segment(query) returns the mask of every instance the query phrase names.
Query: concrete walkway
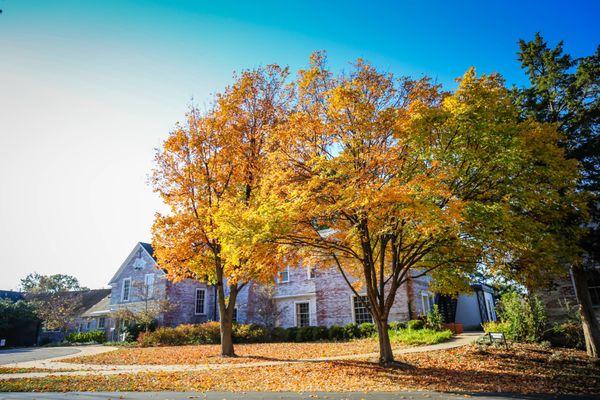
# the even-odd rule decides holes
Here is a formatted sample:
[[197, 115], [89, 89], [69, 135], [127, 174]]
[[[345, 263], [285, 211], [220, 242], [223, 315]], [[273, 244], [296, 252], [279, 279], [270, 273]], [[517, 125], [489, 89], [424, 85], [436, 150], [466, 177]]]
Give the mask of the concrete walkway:
[[[373, 358], [377, 357], [379, 353], [367, 353], [317, 358], [290, 360], [281, 360], [261, 362], [190, 365], [102, 365], [61, 362], [60, 360], [71, 356], [58, 357], [48, 360], [43, 360], [15, 363], [11, 365], [5, 365], [5, 367], [27, 368], [40, 368], [54, 370], [51, 372], [32, 372], [13, 374], [0, 374], [0, 379], [31, 378], [51, 376], [78, 375], [110, 375], [128, 373], [155, 372], [184, 372], [239, 368], [276, 366], [294, 363], [319, 362], [355, 359]], [[433, 345], [394, 349], [394, 355], [449, 349], [471, 344], [481, 333], [463, 333], [446, 342]], [[87, 346], [81, 348], [81, 352], [78, 356], [92, 355], [114, 350], [114, 347], [98, 346]]]

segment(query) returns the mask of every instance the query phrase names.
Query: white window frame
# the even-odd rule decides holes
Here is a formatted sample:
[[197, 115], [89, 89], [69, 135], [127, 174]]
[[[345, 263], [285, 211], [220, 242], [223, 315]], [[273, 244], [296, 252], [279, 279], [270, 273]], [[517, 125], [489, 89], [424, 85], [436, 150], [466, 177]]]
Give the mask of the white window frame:
[[[350, 304], [352, 312], [352, 320], [354, 323], [358, 323], [356, 317], [356, 312], [354, 304], [355, 298], [357, 298], [357, 296], [353, 294], [351, 295], [350, 296]], [[363, 297], [367, 297], [366, 293], [360, 296]], [[371, 315], [371, 323], [373, 323], [373, 319]], [[368, 314], [368, 310], [367, 308], [367, 312]]]
[[428, 292], [422, 291], [421, 293], [421, 297], [422, 309], [423, 315], [427, 315], [428, 313], [432, 311], [431, 296], [432, 295]]
[[[97, 324], [97, 328], [100, 329], [105, 329], [106, 327], [106, 317], [98, 317]], [[103, 322], [101, 325], [100, 321], [104, 321]]]
[[278, 274], [278, 283], [286, 283], [290, 282], [290, 268], [288, 265], [285, 269], [287, 276], [286, 280], [283, 280], [282, 277], [284, 271], [279, 271]]
[[[149, 273], [144, 275], [144, 285], [145, 283], [147, 293], [146, 294], [148, 298], [153, 298], [154, 294], [154, 290], [155, 274], [153, 273]], [[148, 282], [148, 278], [151, 277], [151, 281], [150, 285]]]
[[300, 327], [298, 324], [298, 305], [301, 304], [307, 304], [308, 306], [308, 325], [306, 326], [311, 326], [311, 305], [309, 300], [302, 300], [300, 301], [295, 301], [293, 310], [294, 314], [294, 326], [296, 327]]
[[[129, 278], [124, 278], [122, 282], [121, 301], [123, 302], [130, 301], [131, 295], [131, 277], [127, 277]], [[127, 298], [125, 298], [125, 292], [126, 282], [128, 282]]]
[[310, 281], [310, 279], [314, 279], [316, 275], [315, 276], [315, 271], [314, 267], [309, 266], [308, 268], [307, 266], [307, 277]]
[[[206, 304], [207, 300], [206, 293], [207, 292], [205, 288], [196, 288], [195, 293], [194, 303], [194, 307], [195, 315], [206, 315]], [[202, 306], [203, 309], [199, 312], [198, 311], [198, 294], [201, 290], [204, 294]]]

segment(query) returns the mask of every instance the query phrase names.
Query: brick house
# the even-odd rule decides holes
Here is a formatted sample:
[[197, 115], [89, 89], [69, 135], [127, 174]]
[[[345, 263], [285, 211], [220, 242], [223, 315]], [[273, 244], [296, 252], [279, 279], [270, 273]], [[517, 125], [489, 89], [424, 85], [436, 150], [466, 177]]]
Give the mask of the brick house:
[[[554, 322], [559, 322], [563, 321], [569, 317], [568, 313], [577, 310], [579, 302], [576, 295], [575, 288], [575, 282], [570, 272], [566, 274], [561, 278], [556, 279], [549, 284], [547, 288], [536, 292], [544, 304], [547, 312], [548, 318]], [[600, 266], [593, 266], [586, 271], [588, 288], [596, 318], [600, 320]]]
[[[253, 323], [286, 327], [316, 325], [320, 326], [343, 325], [353, 322], [359, 323], [372, 321], [368, 312], [346, 283], [336, 268], [317, 269], [301, 266], [282, 270], [271, 285], [248, 284], [239, 292], [234, 317], [238, 323]], [[119, 340], [119, 326], [124, 321], [115, 321], [110, 317], [121, 308], [136, 310], [165, 300], [170, 306], [168, 311], [159, 315], [158, 324], [164, 326], [175, 326], [186, 323], [198, 323], [219, 319], [215, 286], [190, 279], [175, 283], [169, 281], [164, 271], [159, 268], [150, 244], [138, 242], [110, 280], [110, 294], [82, 314], [82, 330], [105, 329], [109, 338]], [[428, 313], [436, 302], [442, 305], [440, 297], [429, 291], [429, 277], [425, 276], [411, 279], [398, 290], [395, 303], [390, 314], [390, 321], [406, 321]], [[457, 322], [458, 315], [468, 315], [481, 312], [481, 303], [479, 309], [462, 306], [462, 312], [456, 313], [456, 305], [464, 304], [470, 295], [459, 295], [453, 304], [452, 318]], [[481, 316], [480, 323], [488, 320], [485, 315], [495, 316], [495, 309]], [[487, 302], [483, 307], [493, 307], [493, 302]]]

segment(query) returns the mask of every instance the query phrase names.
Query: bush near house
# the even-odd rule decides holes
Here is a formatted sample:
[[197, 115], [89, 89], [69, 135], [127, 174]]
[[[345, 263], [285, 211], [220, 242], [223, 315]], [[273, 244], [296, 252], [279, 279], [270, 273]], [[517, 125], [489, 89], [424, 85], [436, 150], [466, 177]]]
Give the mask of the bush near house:
[[94, 330], [94, 331], [71, 333], [66, 338], [69, 343], [104, 343], [106, 340], [106, 333], [101, 330]]
[[532, 296], [524, 299], [522, 295], [510, 291], [501, 297], [499, 311], [500, 322], [488, 322], [483, 325], [485, 332], [503, 332], [507, 339], [517, 342], [535, 342], [540, 343], [545, 342], [558, 347], [583, 348], [585, 344], [579, 314], [576, 308], [567, 306], [568, 320], [549, 326], [545, 310], [539, 298]]
[[[271, 329], [255, 324], [235, 324], [233, 330], [233, 338], [236, 343], [294, 342], [309, 342], [330, 340], [337, 341], [360, 339], [376, 336], [378, 331], [373, 323], [365, 323], [359, 324], [351, 323], [344, 326], [334, 325], [328, 328], [321, 326], [294, 327], [288, 328], [276, 327]], [[158, 346], [169, 346], [203, 344], [220, 344], [220, 334], [218, 322], [206, 322], [208, 323], [180, 325], [174, 328], [164, 327], [159, 328], [152, 332], [140, 332], [138, 339], [138, 344], [143, 347]], [[437, 343], [451, 337], [452, 333], [448, 336], [448, 331], [443, 331], [438, 336], [436, 329], [423, 329], [425, 323], [421, 320], [417, 320], [407, 323], [395, 323], [390, 325], [391, 330], [398, 333], [395, 337], [400, 344], [418, 344]]]

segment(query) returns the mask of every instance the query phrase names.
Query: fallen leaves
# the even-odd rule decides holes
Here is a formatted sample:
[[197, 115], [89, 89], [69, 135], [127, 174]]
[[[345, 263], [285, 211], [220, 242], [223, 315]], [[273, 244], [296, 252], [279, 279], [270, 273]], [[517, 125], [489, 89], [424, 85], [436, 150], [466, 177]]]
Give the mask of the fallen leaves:
[[372, 338], [345, 342], [286, 343], [236, 344], [235, 350], [238, 357], [232, 358], [224, 358], [220, 357], [221, 345], [174, 346], [143, 348], [126, 348], [91, 356], [78, 357], [60, 360], [64, 362], [111, 365], [177, 365], [186, 364], [190, 365], [224, 363], [246, 363], [266, 361], [284, 361], [327, 357], [344, 355], [373, 353], [378, 351], [378, 342]]
[[412, 369], [384, 368], [364, 360], [325, 362], [306, 362], [267, 367], [252, 367], [221, 369], [197, 372], [123, 374], [103, 376], [66, 376], [29, 379], [12, 379], [0, 382], [0, 391], [116, 391], [160, 391], [164, 390], [181, 391], [315, 391], [382, 391], [425, 390], [469, 393], [488, 392], [539, 393], [550, 394], [561, 393], [600, 394], [600, 368], [591, 363], [581, 351], [562, 349], [546, 349], [533, 345], [513, 345], [509, 350], [492, 348], [482, 352], [475, 346], [467, 346], [450, 350], [408, 354], [398, 357], [398, 361], [410, 364]]

